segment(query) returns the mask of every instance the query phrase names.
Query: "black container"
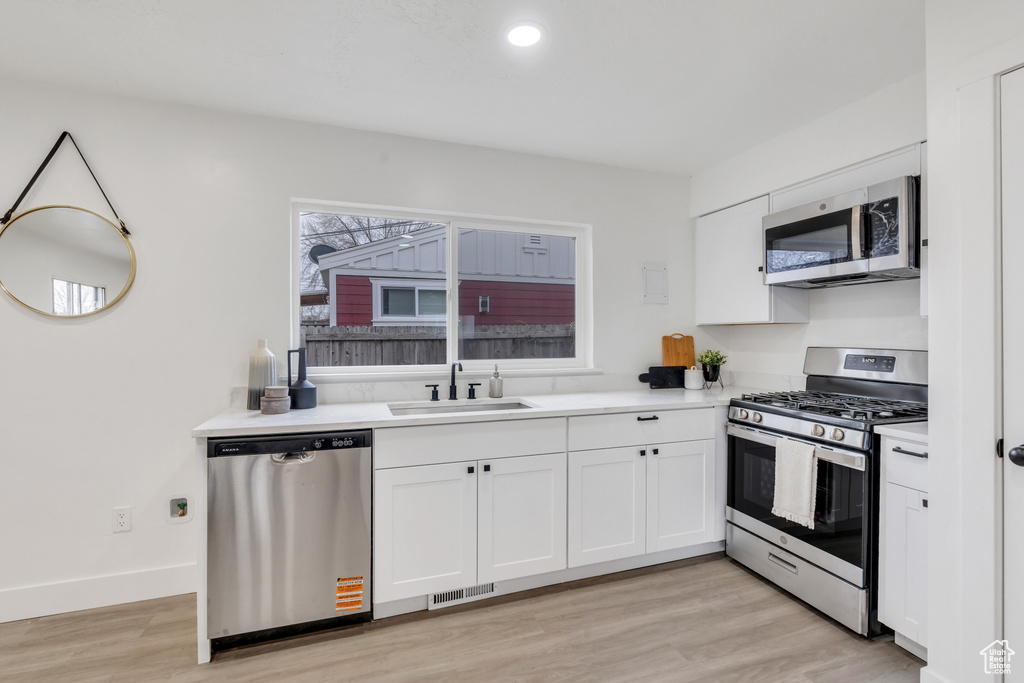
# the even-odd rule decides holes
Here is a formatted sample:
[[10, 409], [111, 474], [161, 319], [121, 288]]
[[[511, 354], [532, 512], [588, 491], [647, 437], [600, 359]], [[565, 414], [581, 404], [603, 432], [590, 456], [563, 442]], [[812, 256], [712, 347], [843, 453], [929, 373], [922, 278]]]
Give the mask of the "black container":
[[705, 382], [709, 383], [713, 383], [719, 380], [719, 377], [721, 369], [721, 365], [712, 365], [702, 364], [702, 371]]
[[[288, 350], [288, 372], [289, 394], [291, 401], [291, 409], [304, 409], [315, 408], [317, 404], [316, 387], [307, 378], [306, 349]], [[298, 365], [298, 375], [294, 383], [292, 381], [291, 354], [299, 354]]]

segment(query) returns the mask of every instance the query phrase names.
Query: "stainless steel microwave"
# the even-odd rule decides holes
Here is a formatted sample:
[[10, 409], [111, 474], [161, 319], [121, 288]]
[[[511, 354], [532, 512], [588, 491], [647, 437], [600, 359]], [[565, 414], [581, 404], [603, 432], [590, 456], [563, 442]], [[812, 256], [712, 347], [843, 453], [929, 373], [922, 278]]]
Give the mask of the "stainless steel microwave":
[[765, 284], [807, 288], [827, 287], [919, 277], [919, 177], [905, 176], [765, 216], [762, 220], [764, 255], [763, 268]]

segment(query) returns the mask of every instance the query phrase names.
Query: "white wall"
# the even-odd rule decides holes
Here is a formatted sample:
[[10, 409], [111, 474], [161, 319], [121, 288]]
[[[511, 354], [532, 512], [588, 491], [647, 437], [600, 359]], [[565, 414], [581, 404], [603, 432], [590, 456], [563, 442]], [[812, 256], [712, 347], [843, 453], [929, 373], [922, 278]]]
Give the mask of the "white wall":
[[996, 83], [993, 75], [1024, 63], [1024, 4], [1014, 0], [988, 0], [979, 4], [951, 0], [928, 0], [926, 7], [927, 76], [930, 201], [930, 259], [937, 276], [930, 281], [931, 321], [932, 326], [929, 485], [931, 502], [929, 526], [929, 664], [922, 674], [922, 681], [969, 682], [991, 680], [984, 672], [979, 652], [1001, 634], [1000, 465], [993, 452], [1000, 416], [997, 262], [995, 123]]
[[[919, 74], [695, 175], [692, 180], [690, 209], [693, 216], [709, 213], [920, 141], [926, 138], [924, 74]], [[700, 327], [705, 342], [721, 348], [729, 357], [726, 368], [737, 383], [756, 382], [769, 388], [787, 388], [786, 380], [766, 375], [781, 375], [788, 379], [788, 386], [802, 389], [803, 359], [807, 345], [928, 349], [928, 319], [920, 317], [920, 280], [903, 282], [879, 283], [810, 291], [810, 324], [719, 326]], [[727, 250], [719, 258], [728, 258]]]
[[[506, 392], [638, 387], [637, 373], [661, 362], [660, 336], [685, 329], [693, 317], [693, 291], [684, 261], [693, 236], [682, 228], [689, 214], [686, 178], [336, 128], [70, 92], [5, 81], [0, 100], [0, 186], [12, 202], [61, 130], [71, 130], [130, 230], [140, 266], [133, 290], [114, 309], [80, 321], [54, 320], [31, 313], [5, 297], [0, 302], [0, 357], [5, 358], [0, 406], [0, 454], [3, 458], [0, 497], [8, 511], [0, 525], [0, 621], [193, 590], [194, 526], [166, 524], [166, 497], [194, 491], [192, 427], [228, 407], [230, 389], [246, 384], [248, 355], [263, 336], [281, 359], [290, 343], [290, 199], [295, 198], [355, 202], [593, 224], [595, 361], [604, 375], [551, 381], [506, 379]], [[62, 151], [59, 169], [44, 179], [22, 208], [50, 202], [76, 203], [107, 213]], [[325, 386], [320, 400], [423, 396], [421, 382]], [[644, 261], [669, 261], [670, 304], [641, 306], [641, 271]], [[111, 535], [112, 507], [135, 506], [134, 531]]]

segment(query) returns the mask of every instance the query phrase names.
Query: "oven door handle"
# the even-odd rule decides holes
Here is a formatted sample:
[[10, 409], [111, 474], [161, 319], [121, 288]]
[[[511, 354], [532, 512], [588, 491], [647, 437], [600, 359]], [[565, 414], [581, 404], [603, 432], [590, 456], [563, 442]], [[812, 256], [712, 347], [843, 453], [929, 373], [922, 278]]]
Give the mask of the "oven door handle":
[[[800, 439], [791, 439], [803, 443], [807, 443], [815, 447], [814, 454], [817, 459], [826, 461], [841, 466], [865, 472], [866, 460], [864, 455], [856, 452], [828, 448]], [[780, 438], [793, 438], [791, 437], [783, 437], [747, 427], [729, 423], [727, 427], [727, 433], [732, 436], [745, 439], [765, 445], [775, 447]]]

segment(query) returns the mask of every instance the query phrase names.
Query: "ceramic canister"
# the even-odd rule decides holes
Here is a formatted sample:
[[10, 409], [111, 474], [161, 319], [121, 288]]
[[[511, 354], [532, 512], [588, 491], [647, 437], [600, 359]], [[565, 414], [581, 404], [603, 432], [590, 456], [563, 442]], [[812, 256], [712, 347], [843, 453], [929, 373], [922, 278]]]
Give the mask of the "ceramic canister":
[[694, 366], [684, 370], [684, 389], [702, 389], [704, 384], [704, 380], [702, 371]]

